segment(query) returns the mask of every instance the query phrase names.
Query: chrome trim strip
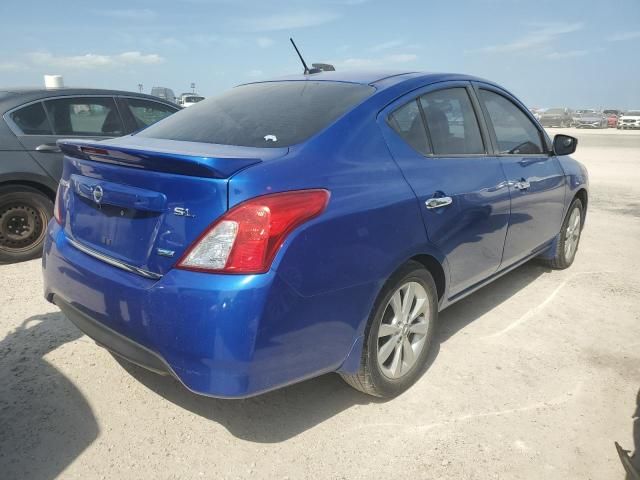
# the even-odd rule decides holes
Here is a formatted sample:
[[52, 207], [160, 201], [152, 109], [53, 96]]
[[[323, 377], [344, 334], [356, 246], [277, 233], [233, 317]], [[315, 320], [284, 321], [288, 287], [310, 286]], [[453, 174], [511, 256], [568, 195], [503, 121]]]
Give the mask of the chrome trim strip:
[[72, 246], [86, 254], [113, 266], [129, 272], [137, 274], [146, 278], [157, 280], [163, 277], [162, 275], [139, 268], [118, 260], [96, 251], [74, 240], [67, 238], [67, 240]]

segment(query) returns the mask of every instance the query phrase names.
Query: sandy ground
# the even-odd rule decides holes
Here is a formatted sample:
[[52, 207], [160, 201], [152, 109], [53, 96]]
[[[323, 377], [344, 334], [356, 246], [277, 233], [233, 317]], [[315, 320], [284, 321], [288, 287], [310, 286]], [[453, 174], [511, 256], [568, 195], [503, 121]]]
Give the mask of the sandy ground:
[[567, 271], [551, 272], [534, 263], [526, 265], [443, 312], [429, 370], [413, 388], [393, 401], [379, 402], [350, 389], [335, 375], [328, 375], [246, 401], [223, 401], [193, 396], [170, 380], [118, 362], [88, 339], [42, 298], [39, 261], [0, 267], [0, 475], [1, 479], [86, 478], [283, 478], [558, 479], [623, 479], [612, 441], [632, 449], [632, 415], [640, 382], [640, 132], [563, 130], [581, 138], [576, 157], [590, 168], [592, 195], [586, 227], [575, 264]]

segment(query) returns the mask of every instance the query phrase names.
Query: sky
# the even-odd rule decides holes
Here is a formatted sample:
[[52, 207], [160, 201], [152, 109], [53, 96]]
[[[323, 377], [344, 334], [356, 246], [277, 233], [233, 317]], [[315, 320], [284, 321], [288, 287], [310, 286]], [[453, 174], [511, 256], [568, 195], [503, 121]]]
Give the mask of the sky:
[[452, 72], [475, 75], [498, 82], [532, 107], [613, 108], [640, 109], [640, 0], [392, 0], [112, 0], [108, 2], [59, 0], [4, 0], [0, 6], [0, 86], [42, 86], [44, 74], [63, 74], [65, 85], [136, 90], [140, 83], [147, 94], [153, 86], [169, 87], [177, 94], [188, 91], [193, 81], [199, 93], [209, 97], [239, 84], [303, 71], [287, 39], [292, 35], [308, 62], [333, 63], [338, 70], [353, 69]]

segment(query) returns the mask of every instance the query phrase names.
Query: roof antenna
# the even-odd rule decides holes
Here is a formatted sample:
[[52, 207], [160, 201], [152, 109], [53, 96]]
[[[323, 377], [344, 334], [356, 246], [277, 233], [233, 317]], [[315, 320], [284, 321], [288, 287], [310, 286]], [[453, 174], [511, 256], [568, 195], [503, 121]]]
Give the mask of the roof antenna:
[[315, 73], [319, 73], [321, 70], [316, 68], [310, 69], [308, 67], [293, 39], [290, 36], [290, 41], [292, 44], [303, 65], [304, 69], [304, 74], [306, 75]]

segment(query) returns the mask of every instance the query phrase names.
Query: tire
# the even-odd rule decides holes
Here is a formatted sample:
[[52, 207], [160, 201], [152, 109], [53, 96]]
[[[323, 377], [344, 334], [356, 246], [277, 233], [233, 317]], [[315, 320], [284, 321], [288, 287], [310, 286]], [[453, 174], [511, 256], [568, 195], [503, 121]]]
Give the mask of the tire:
[[541, 262], [553, 269], [565, 269], [571, 266], [574, 260], [579, 244], [583, 225], [584, 213], [583, 206], [581, 200], [576, 198], [572, 203], [566, 215], [556, 241], [554, 255], [552, 259], [542, 259]]
[[36, 258], [41, 255], [48, 222], [53, 217], [53, 202], [45, 195], [37, 189], [26, 186], [6, 186], [0, 188], [0, 263], [14, 263]]
[[[359, 369], [355, 374], [340, 374], [350, 386], [367, 394], [384, 398], [392, 398], [403, 392], [416, 382], [426, 367], [429, 349], [434, 334], [438, 312], [438, 299], [434, 280], [428, 271], [419, 263], [410, 261], [393, 274], [386, 283], [375, 302], [365, 332], [365, 341], [362, 351]], [[409, 316], [403, 315], [404, 307], [410, 312]]]

